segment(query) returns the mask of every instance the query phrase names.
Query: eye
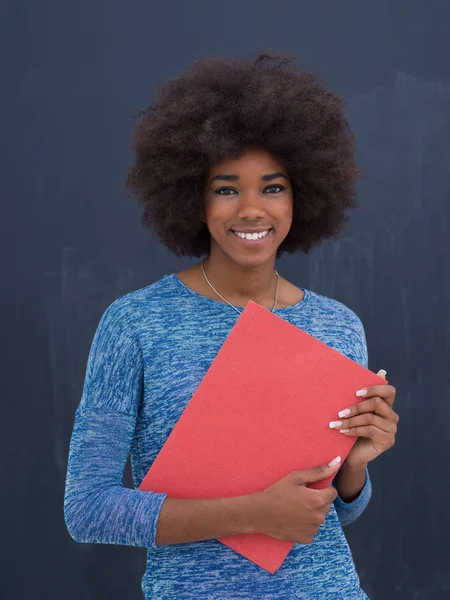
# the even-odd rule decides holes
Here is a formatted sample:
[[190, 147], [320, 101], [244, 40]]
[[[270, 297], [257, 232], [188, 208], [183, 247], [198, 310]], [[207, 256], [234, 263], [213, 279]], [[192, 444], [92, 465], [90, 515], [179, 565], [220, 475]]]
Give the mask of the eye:
[[235, 193], [235, 190], [232, 188], [228, 187], [225, 187], [214, 190], [216, 191], [214, 192], [221, 195], [232, 195], [228, 193], [225, 192], [230, 192]]
[[264, 192], [270, 189], [277, 188], [274, 192], [270, 192], [273, 193], [278, 193], [286, 189], [283, 185], [277, 184], [273, 184], [269, 186], [267, 186], [264, 191]]

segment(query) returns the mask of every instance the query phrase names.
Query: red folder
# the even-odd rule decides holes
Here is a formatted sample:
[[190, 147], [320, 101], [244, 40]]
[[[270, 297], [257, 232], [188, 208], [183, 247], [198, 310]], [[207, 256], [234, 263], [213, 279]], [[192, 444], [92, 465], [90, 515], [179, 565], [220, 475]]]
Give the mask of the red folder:
[[[386, 384], [385, 380], [256, 303], [249, 301], [139, 487], [142, 491], [167, 492], [171, 498], [221, 498], [253, 493], [264, 489], [294, 470], [304, 469], [327, 463], [338, 455], [345, 459], [357, 438], [345, 436], [329, 428], [329, 421], [338, 420], [338, 412], [363, 400], [355, 395], [356, 391], [367, 386]], [[281, 541], [263, 534], [242, 534], [218, 539], [223, 543], [272, 574], [280, 567], [293, 545], [292, 541]], [[330, 485], [332, 477], [310, 486], [319, 489]]]

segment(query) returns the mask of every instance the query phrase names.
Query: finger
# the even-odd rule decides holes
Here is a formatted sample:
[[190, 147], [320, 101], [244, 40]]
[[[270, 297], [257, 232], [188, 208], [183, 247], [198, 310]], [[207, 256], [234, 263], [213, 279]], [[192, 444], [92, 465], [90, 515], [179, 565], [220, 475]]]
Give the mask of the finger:
[[371, 425], [366, 426], [351, 428], [348, 430], [339, 430], [343, 435], [361, 437], [370, 439], [384, 450], [394, 445], [395, 441], [395, 436], [394, 434], [383, 431], [378, 428]]
[[368, 426], [373, 426], [385, 432], [396, 434], [397, 430], [397, 425], [392, 421], [374, 414], [375, 413], [366, 413], [347, 419], [340, 420], [341, 425], [333, 427], [341, 432], [342, 429], [346, 430], [357, 427]]
[[313, 468], [309, 469], [295, 471], [296, 481], [298, 484], [303, 485], [320, 481], [332, 475], [338, 470], [341, 465], [341, 457], [337, 457], [328, 464], [317, 466]]
[[377, 375], [382, 378], [386, 381], [386, 384], [389, 384], [389, 381], [387, 379], [387, 372], [383, 369], [382, 369], [378, 371]]
[[367, 400], [365, 400], [344, 410], [339, 412], [338, 415], [341, 418], [348, 418], [357, 415], [372, 412], [395, 422], [397, 418], [396, 414], [387, 402], [377, 395]]
[[328, 509], [327, 512], [331, 507], [331, 505], [336, 498], [338, 494], [336, 488], [332, 486], [329, 486], [323, 490], [326, 502], [326, 508]]
[[320, 498], [321, 506], [328, 511], [332, 503], [336, 498], [338, 494], [336, 488], [330, 485], [328, 487], [318, 490], [311, 489], [310, 491], [314, 492], [315, 499]]
[[358, 390], [356, 393], [357, 396], [366, 398], [370, 398], [376, 396], [380, 397], [391, 406], [393, 405], [395, 399], [396, 393], [396, 389], [391, 385], [377, 385], [368, 387], [362, 390]]

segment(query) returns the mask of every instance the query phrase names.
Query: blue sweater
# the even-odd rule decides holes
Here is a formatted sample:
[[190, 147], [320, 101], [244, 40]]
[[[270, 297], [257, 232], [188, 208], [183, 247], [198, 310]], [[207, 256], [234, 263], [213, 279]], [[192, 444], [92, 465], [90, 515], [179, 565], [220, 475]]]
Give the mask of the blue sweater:
[[[145, 599], [175, 600], [200, 598], [210, 600], [264, 599], [277, 600], [359, 600], [368, 598], [362, 590], [342, 527], [356, 519], [364, 510], [371, 496], [371, 484], [368, 472], [363, 490], [354, 501], [347, 503], [337, 497], [323, 525], [310, 545], [295, 544], [280, 568], [272, 575], [215, 539], [185, 544], [156, 545], [155, 537], [160, 511], [167, 494], [123, 488], [122, 477], [127, 458], [130, 453], [135, 489], [140, 484], [239, 316], [229, 305], [203, 296], [190, 289], [173, 273], [148, 286], [119, 297], [107, 307], [100, 320], [90, 350], [81, 400], [77, 409], [70, 445], [64, 504], [65, 522], [71, 537], [78, 542], [139, 546], [147, 548], [147, 565], [141, 584]], [[363, 325], [357, 315], [342, 303], [305, 289], [304, 298], [295, 305], [275, 310], [276, 314], [367, 368], [367, 348]]]

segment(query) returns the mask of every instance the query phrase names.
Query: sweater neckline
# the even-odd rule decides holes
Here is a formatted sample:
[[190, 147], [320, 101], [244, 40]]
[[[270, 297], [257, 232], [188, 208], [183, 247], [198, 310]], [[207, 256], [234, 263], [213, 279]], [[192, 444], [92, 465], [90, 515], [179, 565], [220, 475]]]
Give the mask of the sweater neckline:
[[[208, 303], [212, 306], [222, 306], [228, 308], [226, 309], [234, 310], [230, 305], [224, 302], [207, 297], [197, 292], [188, 286], [173, 272], [172, 274], [163, 276], [172, 280], [185, 294], [189, 294], [195, 297], [199, 300], [205, 303]], [[274, 310], [274, 314], [283, 314], [295, 310], [303, 309], [310, 299], [312, 293], [308, 289], [301, 287], [300, 288], [304, 293], [304, 297], [298, 303], [284, 307], [277, 308]], [[239, 309], [243, 311], [244, 307], [236, 306]]]

